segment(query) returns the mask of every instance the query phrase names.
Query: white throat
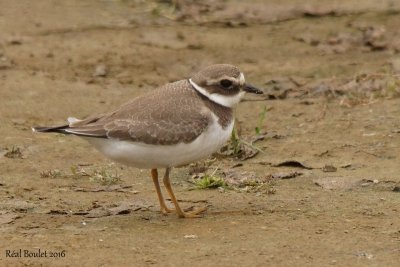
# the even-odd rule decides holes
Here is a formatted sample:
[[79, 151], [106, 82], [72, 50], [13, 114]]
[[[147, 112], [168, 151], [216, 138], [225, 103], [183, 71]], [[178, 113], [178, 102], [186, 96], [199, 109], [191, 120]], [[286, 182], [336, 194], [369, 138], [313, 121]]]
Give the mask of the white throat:
[[205, 96], [212, 101], [219, 104], [230, 108], [234, 107], [237, 103], [239, 103], [241, 99], [244, 96], [245, 92], [241, 90], [238, 94], [234, 95], [223, 95], [216, 93], [210, 94], [207, 90], [202, 87], [198, 85], [190, 79], [189, 80], [190, 84], [200, 93]]

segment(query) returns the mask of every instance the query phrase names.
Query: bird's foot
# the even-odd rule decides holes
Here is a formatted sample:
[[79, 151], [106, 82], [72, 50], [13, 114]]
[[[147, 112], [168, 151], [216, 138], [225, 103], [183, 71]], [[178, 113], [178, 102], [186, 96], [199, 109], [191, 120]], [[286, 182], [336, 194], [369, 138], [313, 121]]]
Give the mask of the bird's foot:
[[206, 207], [202, 207], [194, 210], [190, 212], [184, 212], [178, 213], [178, 216], [181, 218], [199, 218], [203, 216], [199, 215], [207, 210], [207, 208]]
[[171, 209], [167, 207], [162, 207], [161, 210], [162, 214], [167, 215], [169, 213], [176, 212], [176, 210], [175, 209]]

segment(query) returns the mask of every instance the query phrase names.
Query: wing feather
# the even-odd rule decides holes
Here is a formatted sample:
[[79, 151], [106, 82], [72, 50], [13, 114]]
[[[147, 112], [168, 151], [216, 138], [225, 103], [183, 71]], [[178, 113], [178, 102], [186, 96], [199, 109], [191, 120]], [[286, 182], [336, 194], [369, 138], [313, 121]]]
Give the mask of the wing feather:
[[112, 138], [128, 141], [142, 142], [148, 144], [170, 145], [182, 142], [187, 143], [192, 141], [198, 137], [209, 125], [211, 117], [210, 111], [204, 107], [201, 99], [194, 91], [189, 89], [187, 81], [180, 81], [165, 86], [150, 93], [143, 95], [124, 105], [116, 111], [106, 114], [89, 118], [85, 120], [74, 122], [65, 131], [72, 134], [95, 137]]

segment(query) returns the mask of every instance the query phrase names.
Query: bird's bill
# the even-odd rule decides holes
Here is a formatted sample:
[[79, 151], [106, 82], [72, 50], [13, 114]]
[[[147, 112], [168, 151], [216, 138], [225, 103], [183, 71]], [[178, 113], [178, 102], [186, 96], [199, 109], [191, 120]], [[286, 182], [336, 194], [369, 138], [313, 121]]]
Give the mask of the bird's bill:
[[247, 84], [247, 83], [243, 86], [243, 90], [250, 93], [259, 94], [263, 94], [263, 91], [250, 84]]

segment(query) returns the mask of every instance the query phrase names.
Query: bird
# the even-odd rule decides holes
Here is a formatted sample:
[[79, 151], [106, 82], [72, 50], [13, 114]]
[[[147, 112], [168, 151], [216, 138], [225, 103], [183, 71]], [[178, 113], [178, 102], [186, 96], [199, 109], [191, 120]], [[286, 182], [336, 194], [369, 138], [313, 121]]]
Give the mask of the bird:
[[[175, 212], [179, 218], [199, 218], [206, 209], [205, 207], [189, 212], [184, 211], [180, 206], [174, 193], [170, 181], [170, 173], [172, 168], [186, 165], [204, 159], [222, 147], [230, 137], [235, 123], [233, 109], [240, 101], [246, 92], [262, 95], [263, 91], [252, 85], [245, 82], [245, 77], [238, 67], [228, 64], [215, 64], [201, 69], [190, 78], [168, 83], [135, 98], [110, 112], [94, 115], [82, 120], [72, 117], [67, 118], [68, 123], [62, 125], [46, 127], [32, 127], [33, 132], [48, 133], [59, 133], [78, 136], [86, 140], [98, 150], [107, 157], [116, 162], [142, 169], [149, 169], [157, 194], [161, 211], [164, 214]], [[164, 199], [159, 182], [158, 169], [165, 169], [163, 184], [175, 208], [169, 208]]]

